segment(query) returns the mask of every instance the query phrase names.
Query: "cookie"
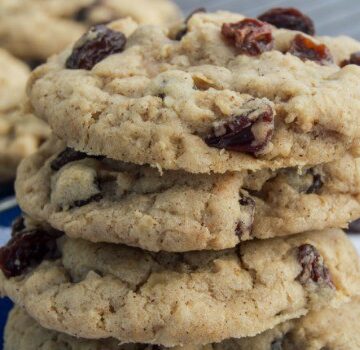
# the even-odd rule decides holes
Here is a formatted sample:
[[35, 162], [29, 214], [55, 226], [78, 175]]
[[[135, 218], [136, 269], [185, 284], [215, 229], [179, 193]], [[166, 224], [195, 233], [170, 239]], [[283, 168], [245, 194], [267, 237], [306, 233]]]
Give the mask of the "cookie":
[[17, 107], [24, 97], [25, 95], [25, 87], [27, 80], [29, 76], [29, 70], [25, 64], [15, 58], [6, 51], [0, 48], [0, 64], [2, 68], [0, 71], [0, 115], [4, 114], [13, 110]]
[[10, 51], [15, 55], [32, 63], [44, 60], [53, 54], [57, 53], [79, 38], [85, 32], [89, 26], [100, 23], [105, 23], [123, 17], [131, 17], [140, 23], [163, 24], [176, 20], [180, 17], [178, 8], [169, 0], [124, 0], [120, 1], [114, 0], [29, 0], [20, 1], [8, 0], [2, 0], [0, 6], [0, 46]]
[[236, 248], [219, 252], [167, 253], [151, 253], [125, 246], [106, 244], [96, 244], [86, 241], [66, 238], [59, 232], [33, 226], [24, 226], [23, 222], [17, 222], [10, 242], [0, 250], [0, 293], [10, 297], [44, 327], [79, 337], [93, 339], [114, 337], [123, 343], [132, 342], [159, 344], [170, 346], [218, 342], [231, 337], [253, 336], [288, 320], [302, 316], [310, 310], [318, 310], [325, 306], [340, 305], [351, 297], [359, 294], [360, 271], [357, 254], [345, 234], [339, 230], [329, 230], [319, 233], [311, 232], [289, 237], [244, 243]]
[[[312, 312], [298, 319], [285, 322], [272, 329], [253, 337], [226, 340], [220, 343], [210, 344], [204, 346], [198, 345], [190, 345], [183, 347], [175, 347], [174, 350], [250, 350], [266, 350], [273, 349], [291, 350], [302, 349], [306, 350], [339, 349], [357, 350], [360, 346], [360, 338], [357, 326], [360, 320], [360, 298], [356, 298], [349, 303], [337, 309], [328, 307], [318, 311]], [[119, 341], [113, 339], [93, 340], [87, 340], [73, 337], [45, 329], [35, 322], [21, 308], [16, 308], [10, 313], [5, 332], [5, 350], [61, 350], [65, 348], [71, 350], [97, 350], [101, 349], [112, 350], [151, 350], [154, 346], [142, 344], [119, 344]], [[167, 349], [163, 347], [155, 346], [161, 349]]]
[[[360, 79], [360, 67], [353, 65], [339, 66], [347, 50], [352, 50], [353, 45], [347, 44], [340, 53], [338, 40], [334, 39], [334, 53], [318, 39], [298, 32], [273, 27], [268, 24], [236, 14], [220, 12], [194, 14], [187, 22], [186, 29], [169, 30], [155, 26], [140, 26], [127, 38], [116, 29], [122, 24], [114, 22], [111, 27], [102, 26], [94, 28], [80, 39], [72, 50], [68, 49], [34, 72], [29, 87], [29, 95], [37, 114], [49, 122], [55, 134], [76, 150], [138, 164], [148, 164], [159, 168], [201, 173], [280, 168], [328, 162], [340, 157], [347, 151], [354, 155], [359, 154], [358, 139], [360, 133], [359, 104], [360, 94], [357, 89]], [[96, 45], [104, 45], [101, 55], [91, 49]], [[313, 47], [313, 57], [308, 56], [309, 46]], [[247, 37], [250, 42], [241, 42], [241, 37]], [[264, 36], [268, 42], [256, 42]]]
[[10, 113], [0, 116], [0, 181], [14, 179], [16, 174], [16, 170], [21, 160], [35, 152], [40, 146], [50, 135], [50, 129], [43, 121], [38, 119], [23, 106]]
[[284, 169], [276, 171], [267, 171], [220, 174], [193, 174], [180, 171], [166, 171], [161, 175], [157, 169], [129, 164], [100, 157], [95, 158], [68, 148], [60, 141], [52, 139], [36, 154], [28, 158], [20, 165], [16, 183], [18, 203], [28, 215], [40, 221], [44, 221], [74, 238], [81, 238], [95, 242], [121, 243], [153, 251], [163, 250], [176, 252], [208, 249], [219, 250], [233, 247], [241, 241], [257, 238], [261, 239], [335, 227], [346, 227], [348, 222], [360, 217], [360, 161], [348, 155], [335, 162], [302, 169]]
[[16, 168], [22, 159], [36, 151], [42, 142], [48, 137], [50, 133], [49, 129], [44, 122], [38, 119], [28, 111], [28, 108], [24, 102], [25, 96], [25, 86], [29, 73], [28, 69], [24, 64], [13, 57], [5, 51], [0, 49], [0, 65], [2, 68], [0, 72], [0, 183], [14, 179], [16, 172]]

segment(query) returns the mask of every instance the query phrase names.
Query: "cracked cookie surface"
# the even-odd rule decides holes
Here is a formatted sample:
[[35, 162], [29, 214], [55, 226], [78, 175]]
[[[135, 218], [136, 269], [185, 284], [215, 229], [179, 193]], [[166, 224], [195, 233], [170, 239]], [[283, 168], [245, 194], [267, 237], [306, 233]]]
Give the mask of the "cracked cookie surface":
[[133, 342], [159, 344], [169, 346], [218, 342], [231, 337], [253, 336], [288, 320], [302, 316], [311, 310], [317, 310], [326, 305], [339, 305], [359, 293], [359, 282], [360, 274], [357, 254], [345, 234], [339, 230], [328, 230], [318, 234], [311, 232], [290, 237], [245, 243], [234, 249], [219, 252], [167, 253], [150, 253], [129, 247], [105, 244], [94, 244], [86, 241], [63, 238], [59, 240], [60, 259], [56, 261], [46, 261], [25, 271], [21, 276], [8, 278], [0, 271], [0, 294], [9, 296], [41, 324], [47, 328], [79, 337], [95, 339], [112, 337], [124, 342]]
[[16, 188], [19, 206], [30, 216], [40, 221], [44, 221], [74, 238], [81, 238], [95, 242], [121, 243], [153, 251], [182, 251], [212, 249], [219, 250], [233, 247], [241, 241], [257, 238], [262, 239], [333, 227], [346, 227], [347, 223], [360, 216], [360, 161], [348, 155], [335, 162], [302, 169], [284, 169], [276, 171], [264, 171], [206, 175], [186, 173], [182, 171], [166, 171], [161, 175], [157, 169], [129, 164], [100, 157], [94, 158], [67, 148], [64, 143], [53, 138], [34, 155], [25, 160], [19, 167]]
[[[69, 146], [84, 152], [138, 164], [149, 164], [165, 169], [180, 169], [195, 173], [224, 172], [231, 170], [278, 168], [328, 162], [340, 157], [347, 151], [357, 155], [360, 130], [358, 84], [360, 80], [360, 67], [351, 64], [341, 68], [340, 64], [359, 44], [348, 38], [341, 47], [341, 39], [306, 37], [298, 32], [263, 25], [271, 41], [263, 52], [254, 56], [238, 49], [250, 43], [235, 42], [224, 29], [224, 24], [234, 24], [231, 30], [242, 31], [240, 23], [253, 23], [242, 15], [220, 12], [214, 14], [196, 13], [187, 22], [185, 33], [178, 41], [176, 29], [169, 30], [155, 26], [140, 26], [132, 33], [123, 22], [114, 22], [110, 27], [116, 32], [121, 27], [128, 37], [123, 51], [95, 61], [88, 69], [65, 69], [72, 51], [68, 49], [34, 72], [29, 87], [29, 95], [37, 114], [49, 122], [55, 134], [66, 141]], [[301, 53], [301, 45], [292, 50], [293, 41], [300, 37], [302, 45], [312, 45], [317, 49], [325, 41], [331, 60], [324, 62], [312, 61]], [[76, 46], [86, 51], [83, 38]]]
[[[308, 314], [298, 319], [288, 321], [258, 335], [253, 337], [226, 340], [220, 343], [204, 345], [189, 345], [182, 347], [175, 347], [174, 350], [250, 350], [265, 350], [274, 349], [291, 350], [302, 349], [306, 350], [337, 349], [357, 350], [360, 346], [360, 337], [356, 327], [360, 320], [360, 298], [355, 299], [337, 309], [328, 307]], [[97, 350], [101, 349], [112, 350], [152, 350], [153, 345], [137, 344], [119, 344], [119, 341], [113, 339], [93, 340], [80, 339], [45, 329], [33, 320], [21, 308], [16, 308], [10, 313], [5, 332], [5, 350], [61, 350], [65, 348], [71, 350]], [[165, 350], [167, 348], [157, 346], [157, 348]]]
[[45, 60], [50, 56], [60, 51], [79, 38], [82, 33], [90, 26], [99, 23], [105, 23], [123, 17], [130, 17], [140, 23], [166, 24], [177, 20], [180, 16], [179, 11], [176, 6], [169, 0], [61, 0], [2, 0], [0, 6], [0, 45], [19, 57], [29, 61]]
[[25, 87], [29, 74], [28, 68], [24, 64], [13, 57], [4, 50], [0, 49], [0, 65], [2, 68], [0, 72], [0, 182], [4, 182], [15, 178], [16, 169], [21, 159], [35, 152], [43, 141], [49, 136], [49, 130], [45, 123], [31, 114], [24, 105], [25, 93]]

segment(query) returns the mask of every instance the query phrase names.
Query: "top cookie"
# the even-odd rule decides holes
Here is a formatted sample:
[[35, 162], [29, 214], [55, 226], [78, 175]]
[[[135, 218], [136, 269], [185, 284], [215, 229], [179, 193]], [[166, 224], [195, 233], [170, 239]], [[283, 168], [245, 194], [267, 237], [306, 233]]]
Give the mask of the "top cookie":
[[169, 0], [63, 0], [1, 0], [0, 5], [0, 46], [4, 47], [17, 56], [27, 60], [43, 60], [51, 55], [60, 51], [79, 37], [90, 25], [107, 22], [119, 18], [129, 16], [140, 23], [147, 23], [164, 24], [179, 18], [179, 12], [176, 6]]
[[[115, 22], [109, 27], [96, 27], [78, 41], [73, 50], [68, 50], [34, 72], [29, 87], [29, 94], [37, 114], [49, 122], [55, 133], [72, 147], [90, 154], [104, 155], [115, 159], [167, 169], [181, 169], [195, 173], [235, 171], [244, 169], [277, 168], [327, 162], [339, 157], [348, 149], [354, 154], [358, 153], [357, 139], [360, 135], [360, 93], [357, 87], [360, 81], [360, 67], [349, 65], [341, 68], [340, 63], [360, 45], [349, 39], [342, 48], [339, 39], [324, 38], [328, 46], [321, 45], [321, 40], [295, 31], [278, 29], [258, 20], [246, 19], [238, 14], [220, 12], [212, 14], [197, 13], [187, 20], [187, 27], [168, 30], [155, 26], [140, 26], [127, 38], [118, 31], [132, 32], [123, 22]], [[92, 47], [102, 47], [101, 55], [97, 50], [92, 51]]]

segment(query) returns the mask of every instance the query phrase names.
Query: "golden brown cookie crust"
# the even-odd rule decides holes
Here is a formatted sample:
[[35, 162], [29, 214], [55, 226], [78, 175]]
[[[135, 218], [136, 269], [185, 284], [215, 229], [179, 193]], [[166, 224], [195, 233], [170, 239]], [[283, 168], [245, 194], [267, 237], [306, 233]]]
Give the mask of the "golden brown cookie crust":
[[[308, 60], [304, 61], [287, 51], [298, 32], [272, 28], [274, 49], [255, 56], [240, 54], [221, 34], [221, 25], [242, 20], [243, 15], [220, 12], [194, 15], [187, 24], [187, 33], [179, 40], [174, 40], [172, 32], [160, 27], [141, 26], [129, 37], [124, 51], [110, 56], [99, 62], [90, 70], [64, 69], [65, 62], [71, 53], [69, 49], [35, 72], [29, 85], [29, 95], [37, 114], [49, 122], [55, 134], [66, 141], [69, 146], [85, 152], [139, 164], [148, 164], [165, 169], [181, 169], [195, 173], [220, 172], [267, 168], [272, 169], [328, 162], [340, 157], [347, 151], [357, 154], [360, 133], [358, 84], [360, 79], [360, 68], [351, 64], [341, 69], [336, 63], [354, 47], [348, 42], [340, 53], [338, 39], [326, 39], [334, 57], [334, 63], [322, 64]], [[216, 135], [224, 131], [224, 125], [238, 116], [246, 115], [256, 119], [265, 114], [275, 120], [274, 135], [258, 153], [253, 154], [211, 147], [206, 142], [213, 129]], [[255, 136], [264, 139], [265, 124], [255, 124], [251, 130]], [[113, 30], [119, 24], [113, 23]], [[310, 38], [316, 42], [322, 39]]]
[[[181, 254], [163, 253], [155, 254], [123, 246], [90, 243], [83, 240], [63, 239], [60, 248], [63, 257], [57, 261], [47, 261], [20, 276], [8, 279], [0, 272], [0, 294], [9, 296], [43, 326], [75, 336], [94, 339], [114, 337], [124, 342], [133, 342], [159, 344], [169, 346], [218, 342], [231, 337], [253, 336], [286, 321], [303, 315], [312, 310], [318, 310], [327, 305], [339, 305], [359, 293], [359, 283], [360, 273], [357, 254], [345, 234], [338, 230], [328, 230], [318, 234], [312, 232], [291, 237], [244, 243], [235, 249], [219, 252], [198, 252]], [[306, 261], [313, 261], [316, 265], [316, 273], [313, 267]]]
[[[174, 350], [230, 350], [234, 349], [241, 350], [269, 350], [271, 346], [281, 345], [281, 349], [288, 350], [304, 349], [319, 350], [326, 348], [356, 350], [360, 347], [360, 337], [357, 331], [357, 325], [360, 319], [360, 301], [358, 297], [350, 302], [337, 309], [328, 307], [315, 312], [311, 312], [305, 316], [295, 320], [288, 321], [258, 335], [253, 337], [226, 340], [218, 344], [198, 345], [190, 345], [183, 347], [175, 347]], [[5, 331], [5, 350], [61, 350], [65, 348], [71, 350], [98, 350], [99, 348], [109, 350], [141, 350], [146, 349], [151, 350], [152, 345], [136, 344], [121, 344], [116, 340], [111, 339], [97, 340], [87, 340], [73, 337], [45, 329], [33, 320], [21, 308], [14, 308], [10, 314]]]
[[44, 221], [74, 238], [81, 238], [95, 242], [121, 243], [153, 251], [163, 250], [176, 252], [209, 249], [219, 250], [233, 247], [241, 241], [257, 238], [264, 239], [271, 237], [284, 236], [310, 230], [320, 230], [333, 227], [346, 227], [347, 223], [360, 216], [360, 161], [348, 155], [332, 163], [298, 169], [220, 174], [192, 174], [181, 171], [165, 171], [161, 174], [156, 169], [128, 164], [103, 158], [88, 157], [84, 154], [80, 160], [67, 163], [60, 169], [52, 170], [52, 164], [60, 159], [64, 159], [63, 152], [66, 148], [64, 143], [54, 138], [42, 147], [40, 151], [27, 159], [20, 165], [16, 185], [18, 202], [24, 212], [40, 221]]

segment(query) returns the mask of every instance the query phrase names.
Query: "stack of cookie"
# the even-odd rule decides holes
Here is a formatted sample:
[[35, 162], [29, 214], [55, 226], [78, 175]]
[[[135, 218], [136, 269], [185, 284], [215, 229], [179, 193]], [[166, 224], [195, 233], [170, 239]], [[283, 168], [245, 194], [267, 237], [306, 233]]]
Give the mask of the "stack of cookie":
[[24, 0], [20, 1], [8, 0], [1, 0], [0, 5], [0, 46], [27, 62], [30, 66], [34, 67], [43, 62], [52, 55], [56, 54], [75, 41], [92, 25], [109, 22], [116, 19], [129, 16], [139, 23], [150, 24], [163, 24], [170, 23], [180, 18], [180, 12], [176, 5], [169, 0], [60, 0]]
[[158, 26], [139, 26], [127, 19], [91, 28], [76, 44], [34, 71], [28, 85], [28, 92], [35, 114], [50, 124], [54, 135], [36, 154], [23, 161], [19, 168], [16, 186], [18, 202], [27, 216], [14, 224], [12, 240], [0, 252], [0, 291], [18, 304], [9, 319], [5, 349], [143, 349], [154, 346], [202, 349], [360, 349], [360, 337], [355, 327], [360, 318], [360, 266], [357, 254], [341, 228], [360, 215], [360, 168], [358, 139], [360, 135], [360, 68], [355, 63], [360, 44], [349, 38], [316, 38], [311, 20], [295, 10], [280, 9], [264, 14], [262, 20], [245, 18], [235, 13], [195, 13], [183, 23], [170, 29]]
[[[22, 159], [37, 150], [40, 144], [51, 134], [46, 124], [33, 116], [27, 106], [28, 102], [24, 98], [26, 81], [30, 72], [26, 64], [32, 68], [43, 62], [51, 55], [57, 53], [76, 40], [92, 25], [128, 16], [140, 23], [165, 24], [180, 18], [180, 11], [174, 3], [168, 0], [61, 0], [25, 0], [21, 1], [4, 0], [0, 2], [0, 150], [0, 187], [6, 182], [14, 180], [17, 166]], [[23, 63], [11, 55], [14, 55], [26, 63]]]

